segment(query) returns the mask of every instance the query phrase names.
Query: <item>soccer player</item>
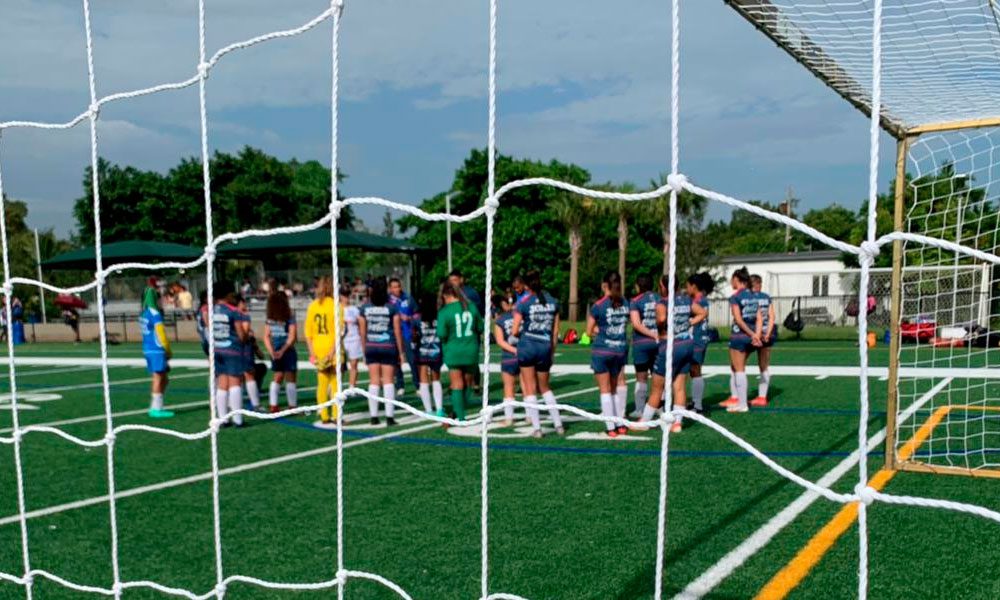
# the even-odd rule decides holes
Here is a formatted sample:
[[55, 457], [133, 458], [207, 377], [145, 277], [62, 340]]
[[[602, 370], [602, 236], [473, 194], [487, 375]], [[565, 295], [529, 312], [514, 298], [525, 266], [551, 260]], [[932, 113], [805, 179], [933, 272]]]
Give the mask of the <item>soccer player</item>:
[[639, 419], [646, 404], [649, 372], [655, 363], [659, 344], [658, 339], [656, 315], [660, 296], [652, 291], [653, 281], [651, 277], [644, 275], [637, 277], [635, 286], [637, 295], [630, 300], [630, 317], [633, 332], [632, 340], [633, 363], [636, 373], [636, 381], [634, 399], [635, 409], [630, 416], [634, 419]]
[[[396, 306], [400, 319], [406, 363], [410, 368], [415, 389], [419, 387], [418, 371], [412, 349], [413, 332], [412, 325], [412, 318], [416, 308], [413, 299], [403, 289], [402, 284], [399, 278], [394, 277], [389, 279], [388, 289], [389, 293], [389, 301]], [[403, 395], [405, 391], [405, 379], [403, 375], [402, 364], [395, 373], [395, 381], [398, 395]]]
[[142, 308], [139, 318], [139, 324], [142, 335], [143, 351], [147, 366], [147, 372], [152, 376], [151, 391], [151, 401], [148, 415], [152, 418], [167, 418], [175, 415], [172, 411], [164, 410], [164, 394], [168, 383], [169, 363], [172, 354], [169, 341], [165, 333], [162, 314], [160, 309], [158, 295], [155, 289], [147, 288], [144, 293]]
[[761, 335], [762, 317], [756, 296], [749, 290], [750, 274], [746, 268], [742, 267], [734, 272], [731, 279], [731, 285], [735, 291], [730, 298], [730, 304], [733, 321], [729, 344], [732, 375], [731, 388], [732, 397], [720, 404], [730, 412], [745, 412], [749, 410], [747, 398], [748, 394], [748, 382], [745, 369], [748, 354], [762, 345]]
[[[591, 365], [599, 390], [602, 416], [624, 418], [625, 403], [618, 400], [615, 393], [615, 388], [626, 363], [628, 350], [626, 327], [630, 319], [630, 307], [628, 301], [623, 297], [621, 276], [616, 272], [610, 272], [605, 275], [602, 284], [603, 296], [593, 304], [587, 316], [586, 329], [589, 336], [593, 339]], [[617, 426], [610, 422], [605, 422], [607, 436], [613, 437], [629, 432], [624, 424]]]
[[444, 362], [449, 368], [450, 391], [452, 405], [456, 418], [465, 421], [470, 388], [467, 384], [466, 375], [472, 371], [478, 361], [480, 336], [483, 332], [483, 320], [476, 306], [465, 296], [457, 285], [449, 282], [442, 285], [440, 299], [441, 308], [438, 313], [436, 328], [438, 337], [441, 342]]
[[211, 307], [208, 302], [208, 295], [207, 290], [203, 290], [199, 296], [199, 306], [195, 321], [198, 334], [201, 342], [201, 346], [206, 356], [209, 354], [209, 342], [208, 338], [209, 332], [208, 324]]
[[764, 407], [768, 405], [768, 392], [770, 379], [769, 368], [771, 349], [773, 345], [777, 340], [777, 333], [775, 309], [770, 296], [762, 290], [762, 278], [758, 275], [751, 275], [751, 289], [757, 299], [762, 320], [761, 331], [761, 346], [756, 348], [760, 373], [758, 383], [758, 395], [749, 403], [755, 407]]
[[515, 275], [512, 281], [512, 288], [515, 294], [514, 302], [516, 303], [530, 293], [527, 288], [521, 275]]
[[715, 283], [711, 275], [705, 271], [691, 276], [687, 279], [686, 288], [688, 296], [692, 298], [693, 303], [702, 307], [706, 313], [706, 317], [695, 326], [693, 334], [694, 338], [694, 349], [690, 371], [693, 407], [695, 412], [702, 413], [705, 383], [702, 374], [702, 367], [704, 363], [709, 341], [708, 332], [708, 315], [710, 304], [706, 296], [714, 290]]
[[[224, 418], [242, 408], [241, 387], [241, 378], [245, 371], [244, 347], [249, 338], [249, 320], [237, 307], [239, 299], [230, 284], [220, 282], [217, 286], [218, 300], [213, 309], [212, 320], [212, 331], [215, 349], [215, 368], [217, 377], [216, 390], [216, 407], [219, 418]], [[243, 426], [243, 415], [237, 413], [231, 415], [231, 423], [238, 427]]]
[[[551, 407], [558, 404], [550, 386], [550, 374], [559, 327], [558, 305], [554, 297], [542, 288], [540, 271], [532, 270], [525, 274], [524, 281], [529, 293], [516, 304], [511, 335], [518, 338], [517, 351], [524, 402], [533, 408], [526, 409], [532, 425], [532, 437], [541, 439], [542, 435], [539, 413], [537, 406], [537, 394], [541, 393], [546, 403]], [[558, 409], [550, 408], [549, 412], [558, 435], [565, 435], [565, 430]]]
[[360, 313], [359, 308], [351, 303], [352, 287], [348, 284], [343, 284], [340, 288], [340, 302], [344, 315], [344, 320], [346, 328], [343, 343], [349, 375], [349, 387], [356, 387], [358, 378], [358, 362], [364, 357], [358, 325], [358, 320]]
[[[381, 390], [387, 400], [394, 401], [396, 391], [394, 383], [395, 369], [405, 361], [400, 317], [396, 308], [389, 300], [386, 280], [380, 277], [371, 282], [369, 302], [360, 308], [359, 327], [366, 362], [369, 369], [370, 381], [368, 393], [376, 398]], [[372, 425], [377, 425], [379, 421], [378, 415], [379, 401], [369, 397], [369, 409]], [[388, 401], [385, 407], [387, 426], [395, 426], [394, 405]]]
[[256, 375], [256, 353], [259, 352], [255, 335], [253, 331], [249, 309], [248, 301], [245, 297], [239, 296], [237, 307], [245, 316], [248, 329], [248, 336], [243, 346], [244, 373], [243, 378], [252, 409], [258, 412], [261, 408], [258, 379]]
[[282, 383], [284, 382], [288, 408], [297, 408], [297, 353], [295, 346], [297, 339], [297, 324], [295, 315], [290, 306], [287, 295], [274, 287], [270, 292], [267, 299], [264, 344], [272, 360], [271, 369], [273, 373], [273, 378], [269, 388], [269, 409], [272, 414], [278, 412], [278, 397]]
[[[495, 318], [493, 328], [493, 336], [501, 350], [501, 373], [503, 384], [503, 401], [506, 402], [515, 400], [515, 391], [520, 374], [517, 357], [516, 338], [512, 338], [513, 322], [513, 304], [510, 299], [502, 295], [493, 295], [492, 302], [495, 313]], [[514, 406], [507, 406], [504, 408], [505, 418], [503, 424], [506, 428], [514, 425]], [[515, 279], [514, 289], [516, 294], [517, 284]]]
[[[317, 282], [314, 299], [308, 306], [305, 327], [305, 333], [310, 362], [317, 368], [317, 388], [316, 393], [317, 405], [325, 405], [338, 391], [336, 372], [341, 363], [341, 353], [336, 345], [337, 330], [342, 328], [344, 320], [343, 305], [339, 314], [335, 314], [335, 303], [333, 297], [333, 284], [330, 276], [323, 276]], [[320, 422], [327, 425], [338, 417], [338, 406], [334, 404], [328, 408], [324, 406], [319, 410]]]
[[[657, 306], [657, 324], [661, 339], [656, 361], [654, 365], [649, 400], [643, 411], [642, 420], [649, 421], [653, 419], [657, 410], [663, 405], [663, 393], [666, 382], [666, 350], [667, 320], [672, 317], [674, 325], [674, 337], [671, 373], [671, 381], [674, 407], [680, 409], [686, 408], [686, 374], [690, 371], [694, 350], [694, 328], [707, 317], [707, 313], [700, 305], [693, 303], [691, 297], [679, 291], [674, 297], [674, 315], [668, 315], [669, 302], [667, 276], [662, 276], [660, 283], [661, 300]], [[682, 429], [682, 418], [678, 415], [671, 427], [671, 433], [679, 433]]]
[[[443, 362], [441, 342], [437, 334], [437, 323], [438, 303], [437, 296], [433, 294], [425, 294], [420, 301], [417, 313], [413, 316], [414, 346], [413, 352], [416, 357], [419, 380], [418, 392], [427, 414], [434, 414], [444, 417], [443, 400], [443, 391], [441, 381], [441, 369]], [[431, 400], [433, 391], [433, 405]]]

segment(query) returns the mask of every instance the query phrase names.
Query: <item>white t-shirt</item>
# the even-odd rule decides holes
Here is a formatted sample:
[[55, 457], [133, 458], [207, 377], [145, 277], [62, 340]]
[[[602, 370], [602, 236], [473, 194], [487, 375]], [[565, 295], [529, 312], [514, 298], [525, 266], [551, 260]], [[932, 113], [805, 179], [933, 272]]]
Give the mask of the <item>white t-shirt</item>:
[[360, 332], [358, 322], [360, 311], [357, 306], [351, 305], [344, 306], [344, 317], [346, 325], [345, 343], [360, 342]]

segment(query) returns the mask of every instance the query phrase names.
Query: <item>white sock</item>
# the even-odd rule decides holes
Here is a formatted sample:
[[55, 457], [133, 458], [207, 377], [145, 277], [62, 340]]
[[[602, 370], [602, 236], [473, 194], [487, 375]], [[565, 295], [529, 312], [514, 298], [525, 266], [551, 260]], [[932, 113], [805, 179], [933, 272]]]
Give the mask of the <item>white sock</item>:
[[[610, 393], [601, 393], [600, 395], [601, 415], [607, 417], [614, 417], [614, 403], [615, 401]], [[614, 423], [606, 422], [605, 425], [607, 431], [611, 431], [615, 429], [616, 425]]]
[[616, 388], [615, 401], [615, 406], [616, 416], [623, 418], [626, 418], [627, 396], [627, 386], [620, 386]]
[[443, 410], [443, 390], [442, 385], [440, 381], [432, 381], [432, 390], [434, 405], [435, 410], [439, 412]]
[[234, 412], [242, 409], [242, 390], [240, 386], [230, 387], [228, 391], [228, 398], [229, 410], [234, 413], [232, 417], [233, 422], [237, 425], [242, 425], [243, 421], [243, 415]]
[[[549, 412], [554, 425], [557, 429], [561, 429], [563, 426], [562, 420], [558, 410], [554, 408], [550, 408]], [[542, 394], [544, 400], [550, 407], [554, 407], [557, 403], [554, 393], [550, 390]]]
[[229, 412], [228, 407], [228, 391], [223, 388], [217, 388], [215, 397], [217, 416], [219, 418], [225, 418]]
[[738, 398], [738, 392], [736, 380], [736, 373], [731, 371], [730, 380], [730, 389], [731, 393], [730, 398]]
[[704, 378], [702, 377], [694, 377], [692, 380], [692, 395], [694, 407], [697, 410], [702, 410], [705, 385]]
[[[511, 405], [505, 405], [504, 410], [505, 420], [513, 421], [514, 417], [514, 407]], [[507, 397], [503, 399], [503, 402], [513, 402], [515, 399], [512, 397]]]
[[[370, 417], [377, 418], [379, 414], [379, 401], [373, 398], [369, 398], [368, 401]], [[370, 384], [368, 387], [368, 391], [371, 396], [378, 396], [380, 391], [379, 386]]]
[[280, 389], [280, 384], [275, 381], [271, 381], [269, 388], [269, 406], [274, 407], [278, 406], [278, 400]]
[[654, 408], [651, 405], [647, 404], [643, 407], [642, 414], [642, 421], [651, 421], [655, 419], [656, 413], [658, 409]]
[[152, 410], [159, 411], [163, 409], [164, 401], [163, 394], [155, 393], [152, 395], [150, 409]]
[[291, 409], [297, 407], [297, 387], [296, 383], [285, 383], [285, 389], [288, 405]]
[[[394, 400], [396, 396], [396, 388], [395, 384], [392, 383], [383, 385], [384, 393], [384, 397], [388, 400]], [[387, 402], [385, 407], [386, 418], [393, 418], [395, 406], [391, 402]]]
[[769, 385], [770, 377], [769, 371], [764, 370], [760, 372], [758, 387], [758, 396], [760, 397], [767, 398], [769, 389]]
[[430, 384], [422, 382], [419, 385], [418, 393], [424, 407], [425, 412], [430, 413], [432, 410]]
[[259, 388], [255, 380], [247, 380], [245, 383], [248, 395], [252, 408], [257, 409], [260, 405], [260, 397]]
[[635, 413], [641, 413], [646, 405], [648, 390], [648, 383], [644, 381], [637, 381], [635, 385], [634, 397], [635, 409]]
[[524, 396], [524, 402], [529, 406], [526, 410], [529, 419], [533, 430], [540, 430], [541, 426], [539, 412], [537, 405], [537, 396]]
[[745, 409], [748, 405], [747, 403], [748, 391], [748, 380], [745, 372], [738, 372], [735, 374], [736, 390], [737, 390], [738, 406]]

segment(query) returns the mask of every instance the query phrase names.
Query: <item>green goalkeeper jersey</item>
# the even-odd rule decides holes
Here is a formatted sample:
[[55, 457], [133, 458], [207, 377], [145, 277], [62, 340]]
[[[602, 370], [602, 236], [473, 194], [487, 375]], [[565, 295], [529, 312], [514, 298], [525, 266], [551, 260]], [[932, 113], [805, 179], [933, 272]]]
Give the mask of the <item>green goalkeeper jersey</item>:
[[437, 322], [437, 334], [441, 341], [444, 363], [450, 367], [471, 366], [478, 362], [480, 343], [480, 336], [483, 331], [483, 320], [476, 307], [470, 303], [464, 309], [461, 302], [452, 302], [442, 307], [438, 313]]

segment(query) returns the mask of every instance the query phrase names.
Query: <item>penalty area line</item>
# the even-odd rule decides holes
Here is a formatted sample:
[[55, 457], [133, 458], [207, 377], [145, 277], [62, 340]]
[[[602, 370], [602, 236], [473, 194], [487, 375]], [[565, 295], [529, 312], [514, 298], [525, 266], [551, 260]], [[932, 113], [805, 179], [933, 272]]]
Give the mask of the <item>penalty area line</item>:
[[[779, 533], [817, 500], [821, 496], [809, 489], [798, 497], [696, 579], [675, 596], [675, 600], [692, 600], [701, 598], [709, 593], [750, 558], [765, 546]], [[817, 481], [817, 485], [828, 488], [846, 475], [856, 466], [861, 453], [857, 449]], [[924, 405], [951, 382], [953, 378], [945, 378], [933, 387], [900, 415], [899, 424], [904, 423]], [[869, 439], [865, 451], [870, 452], [885, 440], [887, 430], [883, 428]]]

